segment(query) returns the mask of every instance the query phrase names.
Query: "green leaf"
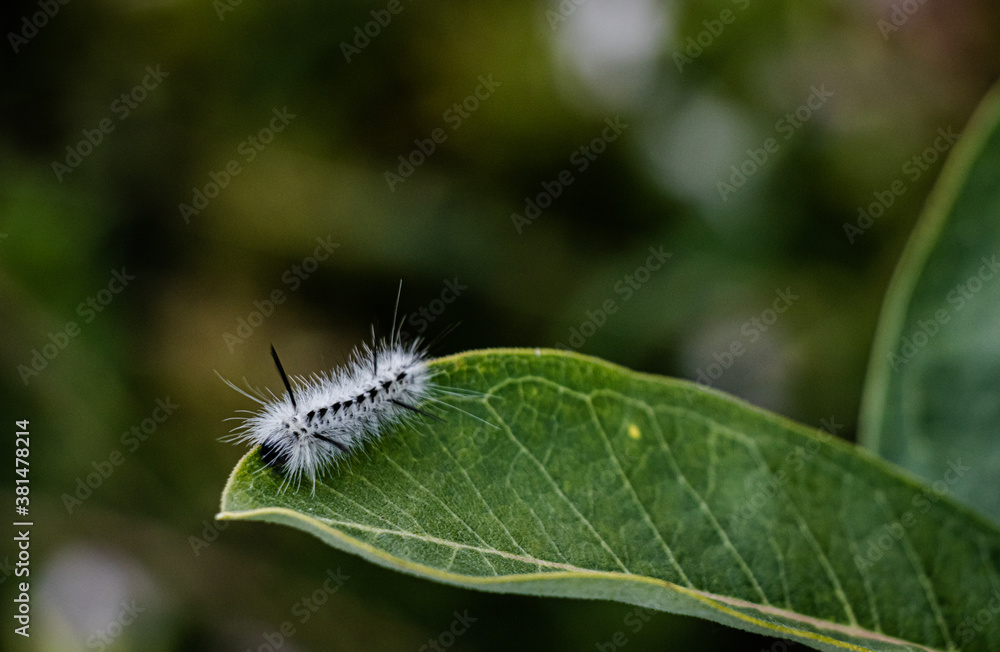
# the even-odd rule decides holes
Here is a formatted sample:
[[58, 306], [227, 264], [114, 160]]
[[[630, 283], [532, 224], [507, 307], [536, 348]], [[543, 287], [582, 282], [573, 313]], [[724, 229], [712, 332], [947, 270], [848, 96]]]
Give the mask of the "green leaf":
[[[224, 491], [220, 518], [269, 521], [293, 526], [376, 563], [434, 580], [487, 591], [614, 600], [702, 618], [749, 630], [793, 639], [822, 650], [1000, 650], [1000, 621], [988, 607], [994, 597], [1000, 611], [1000, 531], [968, 510], [909, 480], [867, 452], [714, 391], [687, 382], [641, 374], [592, 358], [557, 351], [497, 350], [462, 354], [433, 361], [439, 385], [481, 393], [473, 398], [448, 398], [447, 423], [426, 421], [390, 433], [311, 490], [279, 492], [281, 478], [252, 451], [238, 465]], [[983, 624], [968, 620], [982, 608], [990, 617]]]
[[[1000, 88], [991, 93], [967, 127], [941, 175], [895, 273], [885, 301], [869, 369], [861, 418], [861, 441], [867, 447], [932, 483], [1000, 522], [1000, 332]], [[952, 468], [955, 464], [971, 467], [959, 478]]]

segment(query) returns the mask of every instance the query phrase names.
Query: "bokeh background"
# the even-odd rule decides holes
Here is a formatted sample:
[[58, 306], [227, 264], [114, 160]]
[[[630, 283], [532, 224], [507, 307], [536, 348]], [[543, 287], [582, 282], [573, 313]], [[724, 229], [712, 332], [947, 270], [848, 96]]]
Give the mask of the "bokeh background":
[[[1000, 70], [1000, 8], [987, 0], [660, 1], [656, 0], [286, 2], [263, 5], [244, 0], [43, 2], [5, 4], [0, 142], [0, 298], [4, 460], [12, 460], [14, 419], [31, 419], [33, 637], [30, 643], [2, 629], [5, 649], [267, 650], [286, 621], [296, 628], [283, 650], [418, 650], [432, 640], [456, 650], [612, 650], [624, 635], [629, 650], [780, 650], [776, 641], [669, 614], [646, 615], [620, 604], [491, 595], [456, 589], [382, 570], [291, 529], [240, 522], [221, 529], [212, 522], [225, 479], [243, 450], [218, 442], [246, 402], [215, 375], [278, 387], [267, 346], [274, 343], [291, 373], [308, 373], [333, 366], [378, 323], [390, 322], [398, 283], [413, 332], [433, 337], [456, 325], [434, 348], [438, 354], [483, 347], [563, 345], [644, 371], [702, 380], [806, 424], [842, 423], [837, 435], [853, 438], [866, 361], [887, 280], [944, 158], [931, 150], [941, 129], [959, 131]], [[1, 551], [5, 614], [14, 598], [10, 542]], [[458, 612], [476, 619], [457, 640], [444, 635]], [[651, 247], [671, 254], [662, 268], [643, 273]], [[781, 290], [797, 297], [775, 320], [768, 312]], [[849, 238], [844, 223], [857, 225], [860, 208], [879, 214]], [[322, 590], [328, 572], [350, 577], [335, 593]], [[13, 471], [3, 471], [4, 504], [13, 504]], [[884, 199], [897, 179], [906, 192]]]

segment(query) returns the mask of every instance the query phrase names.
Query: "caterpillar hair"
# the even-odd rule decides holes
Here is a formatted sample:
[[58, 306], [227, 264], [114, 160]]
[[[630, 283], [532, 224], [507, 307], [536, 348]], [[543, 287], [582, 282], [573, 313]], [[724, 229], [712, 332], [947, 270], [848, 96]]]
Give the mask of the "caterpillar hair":
[[364, 343], [353, 351], [343, 367], [308, 377], [287, 376], [275, 348], [271, 345], [271, 354], [285, 389], [284, 395], [280, 397], [248, 387], [246, 391], [223, 378], [227, 385], [260, 405], [248, 418], [236, 417], [243, 422], [224, 440], [259, 446], [263, 462], [283, 475], [284, 483], [297, 488], [307, 479], [315, 491], [316, 479], [326, 469], [337, 464], [369, 442], [377, 439], [389, 429], [418, 417], [445, 421], [423, 407], [434, 403], [448, 405], [438, 398], [442, 395], [464, 396], [460, 392], [439, 387], [433, 383], [435, 373], [429, 368], [427, 350], [419, 337], [403, 343], [402, 322], [396, 327], [396, 312], [389, 339], [377, 338], [373, 327], [371, 345]]

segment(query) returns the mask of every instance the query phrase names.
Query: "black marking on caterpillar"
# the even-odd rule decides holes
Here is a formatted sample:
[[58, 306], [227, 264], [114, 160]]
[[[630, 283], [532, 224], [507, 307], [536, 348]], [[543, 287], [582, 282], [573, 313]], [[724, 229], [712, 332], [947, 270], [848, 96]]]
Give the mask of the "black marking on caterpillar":
[[314, 491], [317, 477], [326, 469], [337, 464], [371, 441], [378, 439], [387, 429], [420, 416], [444, 422], [442, 418], [424, 409], [423, 404], [435, 403], [468, 413], [439, 399], [440, 395], [463, 396], [480, 395], [439, 387], [433, 383], [434, 373], [429, 369], [427, 351], [419, 338], [403, 344], [393, 316], [393, 330], [388, 340], [375, 338], [374, 327], [371, 346], [365, 343], [353, 351], [344, 367], [306, 378], [287, 375], [273, 346], [271, 354], [286, 391], [281, 397], [248, 387], [249, 392], [224, 379], [225, 383], [262, 407], [247, 418], [225, 440], [259, 446], [261, 458], [266, 466], [277, 470], [284, 478], [283, 485], [299, 487], [304, 479], [311, 483]]

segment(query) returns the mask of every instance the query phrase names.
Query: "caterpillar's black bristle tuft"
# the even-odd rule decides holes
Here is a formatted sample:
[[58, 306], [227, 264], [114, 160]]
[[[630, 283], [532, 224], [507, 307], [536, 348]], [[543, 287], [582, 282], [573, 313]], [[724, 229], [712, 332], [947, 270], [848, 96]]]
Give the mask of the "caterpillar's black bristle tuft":
[[288, 457], [276, 446], [269, 442], [264, 442], [260, 447], [260, 453], [262, 460], [266, 466], [277, 469], [284, 472], [289, 461]]
[[293, 408], [297, 409], [297, 406], [294, 394], [289, 381], [274, 347], [272, 343], [270, 349], [273, 360], [289, 395], [290, 400]]

